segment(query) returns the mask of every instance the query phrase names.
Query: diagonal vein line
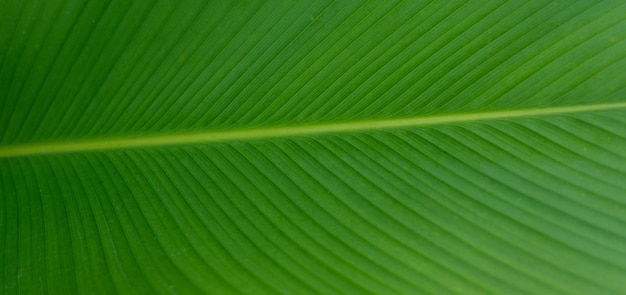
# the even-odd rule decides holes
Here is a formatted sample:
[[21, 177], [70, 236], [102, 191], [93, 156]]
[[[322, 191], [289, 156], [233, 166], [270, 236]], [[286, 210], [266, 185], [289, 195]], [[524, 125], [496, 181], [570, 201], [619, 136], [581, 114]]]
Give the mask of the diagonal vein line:
[[378, 130], [407, 127], [413, 127], [454, 123], [552, 115], [558, 115], [611, 110], [626, 109], [626, 102], [612, 103], [530, 109], [511, 110], [487, 112], [465, 113], [391, 119], [368, 120], [349, 122], [324, 123], [309, 125], [285, 126], [210, 131], [187, 133], [152, 135], [133, 137], [106, 138], [70, 141], [35, 143], [0, 146], [0, 158], [47, 154], [119, 149], [204, 143], [227, 142], [271, 138], [278, 138], [362, 131]]

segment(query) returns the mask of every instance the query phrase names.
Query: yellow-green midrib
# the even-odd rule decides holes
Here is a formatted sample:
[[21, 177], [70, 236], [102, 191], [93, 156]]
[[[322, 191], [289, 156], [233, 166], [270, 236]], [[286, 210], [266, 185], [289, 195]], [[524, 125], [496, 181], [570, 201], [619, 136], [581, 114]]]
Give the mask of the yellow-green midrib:
[[610, 103], [525, 109], [439, 115], [403, 118], [371, 120], [304, 125], [284, 126], [275, 126], [243, 129], [221, 130], [197, 132], [184, 132], [159, 135], [149, 135], [133, 137], [98, 138], [70, 141], [46, 142], [0, 146], [0, 158], [46, 154], [134, 148], [145, 147], [240, 141], [269, 138], [280, 138], [350, 132], [404, 128], [467, 122], [542, 116], [561, 115], [626, 109], [626, 102]]

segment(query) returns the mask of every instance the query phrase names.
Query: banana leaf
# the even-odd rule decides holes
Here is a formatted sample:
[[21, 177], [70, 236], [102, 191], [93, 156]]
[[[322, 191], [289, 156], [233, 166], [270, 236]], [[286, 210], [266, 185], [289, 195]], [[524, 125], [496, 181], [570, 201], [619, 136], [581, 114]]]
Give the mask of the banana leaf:
[[626, 1], [322, 1], [164, 1], [0, 0], [0, 294], [626, 294]]

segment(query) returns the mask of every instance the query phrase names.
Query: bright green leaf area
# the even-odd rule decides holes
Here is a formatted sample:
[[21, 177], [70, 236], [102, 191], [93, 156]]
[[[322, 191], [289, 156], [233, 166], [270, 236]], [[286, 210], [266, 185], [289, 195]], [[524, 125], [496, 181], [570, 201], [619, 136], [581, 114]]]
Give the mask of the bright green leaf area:
[[160, 1], [0, 0], [0, 294], [626, 294], [626, 1], [610, 1]]

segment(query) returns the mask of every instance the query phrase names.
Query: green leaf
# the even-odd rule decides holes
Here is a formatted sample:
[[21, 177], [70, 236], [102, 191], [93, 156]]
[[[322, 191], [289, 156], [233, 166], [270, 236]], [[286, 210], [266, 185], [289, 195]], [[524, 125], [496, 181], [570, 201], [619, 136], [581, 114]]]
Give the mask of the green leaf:
[[42, 1], [0, 0], [0, 188], [0, 294], [157, 294], [310, 294], [448, 294], [626, 294], [626, 1]]

